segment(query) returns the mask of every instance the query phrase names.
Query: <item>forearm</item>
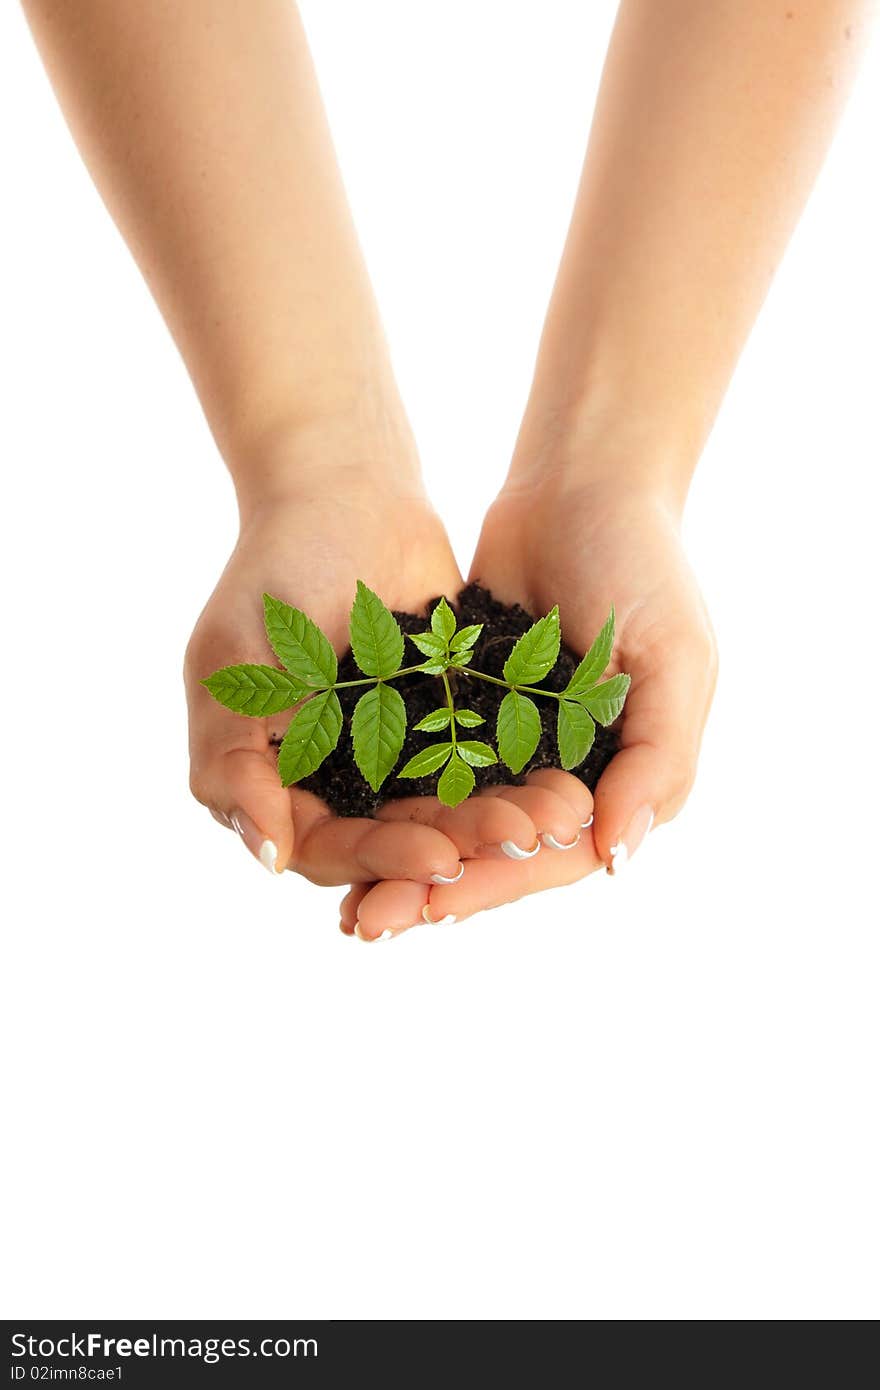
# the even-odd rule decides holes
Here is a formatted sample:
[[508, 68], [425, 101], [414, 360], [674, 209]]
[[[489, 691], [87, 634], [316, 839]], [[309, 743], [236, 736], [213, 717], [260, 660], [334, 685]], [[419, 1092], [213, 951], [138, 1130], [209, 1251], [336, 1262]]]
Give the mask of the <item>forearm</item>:
[[576, 206], [547, 318], [531, 396], [513, 468], [522, 473], [546, 464], [548, 454], [578, 455], [581, 466], [658, 479], [680, 503], [746, 338], [824, 156], [851, 81], [871, 6], [862, 0], [735, 0], [623, 0], [607, 58]]
[[213, 431], [240, 486], [259, 459], [272, 458], [272, 438], [325, 417], [368, 414], [382, 397], [390, 371], [374, 301], [349, 214], [304, 34], [292, 0], [185, 0], [24, 0], [24, 9], [67, 118], [90, 172], [134, 255], [182, 352]]

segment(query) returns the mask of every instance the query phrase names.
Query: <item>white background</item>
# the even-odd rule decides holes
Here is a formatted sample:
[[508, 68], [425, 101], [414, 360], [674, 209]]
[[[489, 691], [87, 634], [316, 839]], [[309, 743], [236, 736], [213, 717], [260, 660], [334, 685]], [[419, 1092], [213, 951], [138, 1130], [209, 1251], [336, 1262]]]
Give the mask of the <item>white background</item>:
[[[872, 1318], [878, 1309], [877, 518], [880, 207], [875, 197], [880, 55], [875, 43], [826, 168], [746, 352], [698, 474], [687, 518], [688, 541], [718, 629], [723, 668], [696, 789], [684, 814], [639, 851], [628, 878], [591, 880], [442, 932], [424, 931], [377, 951], [338, 934], [335, 891], [270, 877], [188, 797], [181, 663], [186, 638], [235, 537], [233, 494], [166, 331], [75, 153], [16, 5], [0, 9], [0, 126], [3, 142], [1, 381], [3, 672], [5, 1202], [4, 1315], [673, 1318]], [[613, 8], [612, 4], [309, 3], [304, 7], [346, 177], [435, 498], [466, 565], [480, 518], [506, 467], [577, 177]]]

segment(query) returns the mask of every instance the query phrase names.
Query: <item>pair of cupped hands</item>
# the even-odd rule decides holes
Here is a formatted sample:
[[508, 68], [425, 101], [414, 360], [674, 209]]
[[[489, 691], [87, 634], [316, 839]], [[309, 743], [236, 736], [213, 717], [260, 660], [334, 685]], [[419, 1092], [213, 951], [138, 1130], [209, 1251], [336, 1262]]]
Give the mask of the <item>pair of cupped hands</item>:
[[445, 924], [604, 869], [619, 872], [651, 828], [675, 816], [689, 793], [715, 680], [715, 644], [706, 611], [681, 545], [676, 508], [652, 489], [582, 482], [560, 473], [504, 487], [485, 519], [470, 573], [504, 602], [518, 602], [537, 618], [558, 603], [564, 641], [578, 652], [586, 651], [614, 604], [617, 634], [609, 674], [623, 669], [632, 676], [617, 752], [592, 795], [577, 777], [557, 769], [533, 772], [522, 787], [490, 787], [451, 810], [431, 795], [388, 801], [373, 818], [339, 818], [311, 793], [279, 783], [273, 742], [286, 728], [290, 714], [259, 720], [231, 713], [213, 701], [199, 681], [221, 666], [242, 662], [275, 662], [263, 629], [262, 594], [271, 593], [304, 610], [343, 653], [356, 581], [362, 578], [392, 609], [418, 612], [439, 594], [453, 602], [464, 583], [443, 526], [418, 483], [342, 471], [315, 487], [302, 475], [295, 485], [272, 489], [244, 509], [239, 541], [193, 633], [186, 655], [192, 790], [218, 821], [237, 832], [250, 852], [276, 876], [289, 869], [322, 886], [350, 886], [340, 908], [341, 931], [372, 943], [426, 923]]

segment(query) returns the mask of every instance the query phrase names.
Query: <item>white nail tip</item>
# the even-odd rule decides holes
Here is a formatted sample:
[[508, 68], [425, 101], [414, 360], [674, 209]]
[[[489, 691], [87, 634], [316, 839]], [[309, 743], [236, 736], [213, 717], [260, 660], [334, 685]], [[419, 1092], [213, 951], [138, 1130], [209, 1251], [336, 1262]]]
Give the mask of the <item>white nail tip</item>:
[[515, 860], [526, 860], [535, 856], [539, 851], [541, 847], [540, 839], [532, 850], [523, 850], [513, 842], [509, 840], [502, 841], [500, 847], [503, 853], [508, 857]]
[[580, 829], [587, 829], [591, 827], [595, 817], [591, 814], [589, 818], [586, 822], [582, 823]]
[[438, 874], [431, 875], [431, 880], [434, 884], [441, 885], [449, 885], [454, 884], [461, 880], [465, 869], [464, 863], [462, 861], [458, 873], [453, 877], [448, 877]]
[[627, 864], [629, 857], [629, 853], [625, 842], [622, 841], [610, 848], [610, 853], [612, 862], [609, 868], [608, 873], [615, 874]]
[[431, 918], [428, 904], [422, 909], [422, 917], [424, 922], [429, 925], [436, 926], [448, 926], [454, 924], [457, 920], [454, 914], [448, 914], [436, 921]]
[[541, 835], [541, 839], [544, 845], [550, 849], [563, 851], [572, 849], [577, 846], [580, 840], [580, 834], [576, 835], [574, 839], [568, 843], [559, 842], [551, 833], [546, 832]]
[[276, 864], [278, 856], [278, 849], [274, 842], [268, 839], [263, 841], [259, 853], [259, 858], [262, 865], [270, 872], [274, 874], [276, 871]]
[[360, 923], [356, 923], [354, 929], [354, 935], [360, 940], [368, 944], [373, 944], [391, 939], [394, 935], [391, 929], [385, 929], [379, 936], [374, 938], [364, 935], [361, 929]]

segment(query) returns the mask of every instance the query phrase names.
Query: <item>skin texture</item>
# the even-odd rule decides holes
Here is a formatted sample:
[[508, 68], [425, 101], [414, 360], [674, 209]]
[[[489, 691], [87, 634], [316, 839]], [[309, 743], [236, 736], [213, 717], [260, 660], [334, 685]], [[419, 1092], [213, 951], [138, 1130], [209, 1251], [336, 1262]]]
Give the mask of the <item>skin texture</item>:
[[[313, 796], [280, 788], [267, 744], [273, 725], [231, 715], [212, 702], [198, 680], [223, 663], [271, 660], [262, 632], [260, 594], [267, 589], [306, 609], [342, 650], [356, 578], [363, 578], [392, 606], [416, 610], [434, 593], [454, 594], [461, 581], [442, 526], [429, 505], [343, 190], [299, 17], [289, 0], [187, 0], [77, 0], [24, 0], [25, 12], [76, 141], [180, 348], [236, 488], [242, 520], [239, 542], [195, 629], [185, 660], [194, 793], [224, 824], [243, 811], [253, 853], [271, 839], [277, 870], [292, 867], [320, 883], [354, 885], [342, 906], [341, 927], [368, 939], [451, 913], [458, 917], [622, 863], [646, 831], [649, 807], [657, 825], [677, 813], [692, 783], [716, 668], [714, 637], [678, 534], [689, 481], [740, 352], [822, 160], [852, 78], [871, 6], [859, 0], [730, 0], [623, 0], [610, 44], [583, 173], [510, 473], [485, 522], [471, 573], [503, 599], [543, 612], [558, 601], [568, 644], [585, 648], [614, 602], [619, 622], [612, 667], [633, 674], [620, 752], [596, 787], [595, 809], [580, 782], [561, 772], [537, 774], [524, 789], [496, 789], [451, 813], [430, 797], [395, 804], [374, 821], [339, 822]], [[504, 840], [530, 851], [546, 832], [573, 848], [513, 861], [500, 852]], [[454, 874], [462, 860], [466, 871], [456, 885], [431, 884], [432, 873]]]

